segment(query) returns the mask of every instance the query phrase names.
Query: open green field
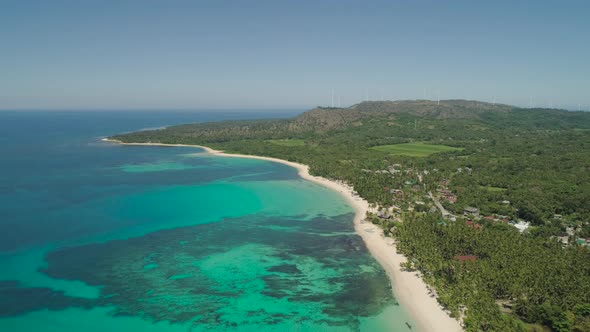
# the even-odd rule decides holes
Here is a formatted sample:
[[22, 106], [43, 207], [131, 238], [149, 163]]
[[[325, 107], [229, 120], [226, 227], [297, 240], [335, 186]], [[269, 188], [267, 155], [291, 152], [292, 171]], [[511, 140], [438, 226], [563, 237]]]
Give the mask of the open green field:
[[402, 144], [386, 145], [371, 147], [370, 149], [378, 151], [386, 152], [390, 154], [417, 157], [425, 157], [434, 153], [446, 152], [451, 151], [459, 151], [463, 148], [458, 148], [442, 145], [433, 145], [422, 143], [404, 143]]
[[482, 189], [492, 192], [503, 192], [507, 190], [508, 189], [500, 187], [486, 186], [478, 186]]
[[267, 140], [267, 142], [269, 142], [273, 144], [284, 146], [304, 146], [305, 144], [304, 140], [298, 139], [279, 139], [275, 140]]

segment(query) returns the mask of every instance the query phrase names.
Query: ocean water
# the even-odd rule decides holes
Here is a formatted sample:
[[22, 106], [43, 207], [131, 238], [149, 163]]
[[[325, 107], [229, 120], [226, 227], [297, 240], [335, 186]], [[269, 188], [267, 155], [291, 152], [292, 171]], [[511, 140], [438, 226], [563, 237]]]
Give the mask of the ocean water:
[[100, 137], [116, 133], [189, 122], [270, 116], [261, 113], [100, 112], [0, 112], [0, 331], [378, 331], [408, 331], [414, 324], [392, 295], [391, 286], [383, 270], [367, 251], [352, 225], [353, 211], [337, 194], [300, 178], [292, 168], [268, 161], [210, 156], [198, 148], [122, 146], [101, 142]]

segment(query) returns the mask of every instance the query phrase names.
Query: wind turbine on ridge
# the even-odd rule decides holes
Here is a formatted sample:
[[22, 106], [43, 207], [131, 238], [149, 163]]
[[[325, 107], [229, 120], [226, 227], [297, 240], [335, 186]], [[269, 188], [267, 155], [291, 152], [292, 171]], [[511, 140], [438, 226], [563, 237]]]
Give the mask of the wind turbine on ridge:
[[332, 87], [331, 100], [331, 107], [334, 108], [334, 90]]

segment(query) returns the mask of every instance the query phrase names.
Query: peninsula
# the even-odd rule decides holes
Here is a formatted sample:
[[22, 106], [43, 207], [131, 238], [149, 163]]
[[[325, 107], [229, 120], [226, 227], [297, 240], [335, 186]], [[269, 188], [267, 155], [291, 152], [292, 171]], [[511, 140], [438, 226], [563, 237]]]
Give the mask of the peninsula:
[[181, 146], [198, 146], [218, 155], [266, 159], [296, 167], [303, 178], [319, 183], [341, 193], [356, 210], [355, 229], [392, 280], [396, 296], [425, 331], [458, 331], [462, 327], [468, 331], [533, 331], [544, 328], [560, 331], [585, 331], [590, 325], [590, 249], [590, 208], [587, 203], [590, 199], [590, 113], [549, 109], [525, 109], [504, 105], [462, 100], [418, 101], [365, 102], [346, 108], [316, 108], [292, 119], [240, 121], [191, 124], [113, 136], [106, 140], [127, 144]]

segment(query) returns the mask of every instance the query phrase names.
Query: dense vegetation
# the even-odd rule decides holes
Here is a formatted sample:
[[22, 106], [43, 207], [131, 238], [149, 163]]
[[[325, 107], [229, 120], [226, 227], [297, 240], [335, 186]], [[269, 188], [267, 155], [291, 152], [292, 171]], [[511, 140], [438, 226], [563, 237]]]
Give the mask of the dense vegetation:
[[[561, 248], [560, 244], [537, 237], [523, 236], [510, 225], [486, 225], [485, 230], [472, 228], [462, 223], [439, 223], [437, 218], [431, 215], [424, 217], [410, 217], [395, 230], [401, 252], [412, 258], [409, 268], [421, 271], [427, 281], [435, 287], [443, 304], [458, 316], [462, 307], [467, 307], [465, 326], [468, 331], [525, 331], [526, 326], [510, 316], [503, 316], [498, 308], [516, 315], [529, 322], [543, 324], [557, 331], [588, 331], [590, 326], [590, 305], [588, 301], [590, 289], [590, 251], [575, 247]], [[475, 261], [462, 261], [455, 258], [462, 256], [476, 256]]]
[[[318, 108], [289, 120], [237, 121], [184, 125], [112, 137], [125, 142], [146, 142], [200, 144], [232, 152], [270, 156], [308, 164], [312, 173], [350, 183], [361, 196], [379, 208], [395, 206], [398, 216], [394, 219], [376, 219], [399, 243], [399, 247], [412, 261], [410, 268], [418, 269], [436, 290], [440, 301], [456, 316], [463, 316], [468, 331], [519, 331], [549, 328], [555, 331], [590, 331], [590, 257], [584, 239], [590, 236], [590, 113], [540, 109], [527, 109], [469, 101], [452, 100], [435, 103], [427, 101], [367, 102], [346, 109]], [[443, 218], [428, 194], [432, 192], [456, 218]], [[476, 207], [488, 218], [461, 217], [466, 206]], [[522, 234], [509, 224], [499, 220], [529, 222], [532, 226]], [[474, 261], [458, 261], [455, 256], [474, 256]], [[414, 153], [399, 153], [400, 147], [411, 147]], [[466, 222], [479, 224], [477, 228], [466, 226]], [[418, 154], [420, 146], [429, 150]]]

